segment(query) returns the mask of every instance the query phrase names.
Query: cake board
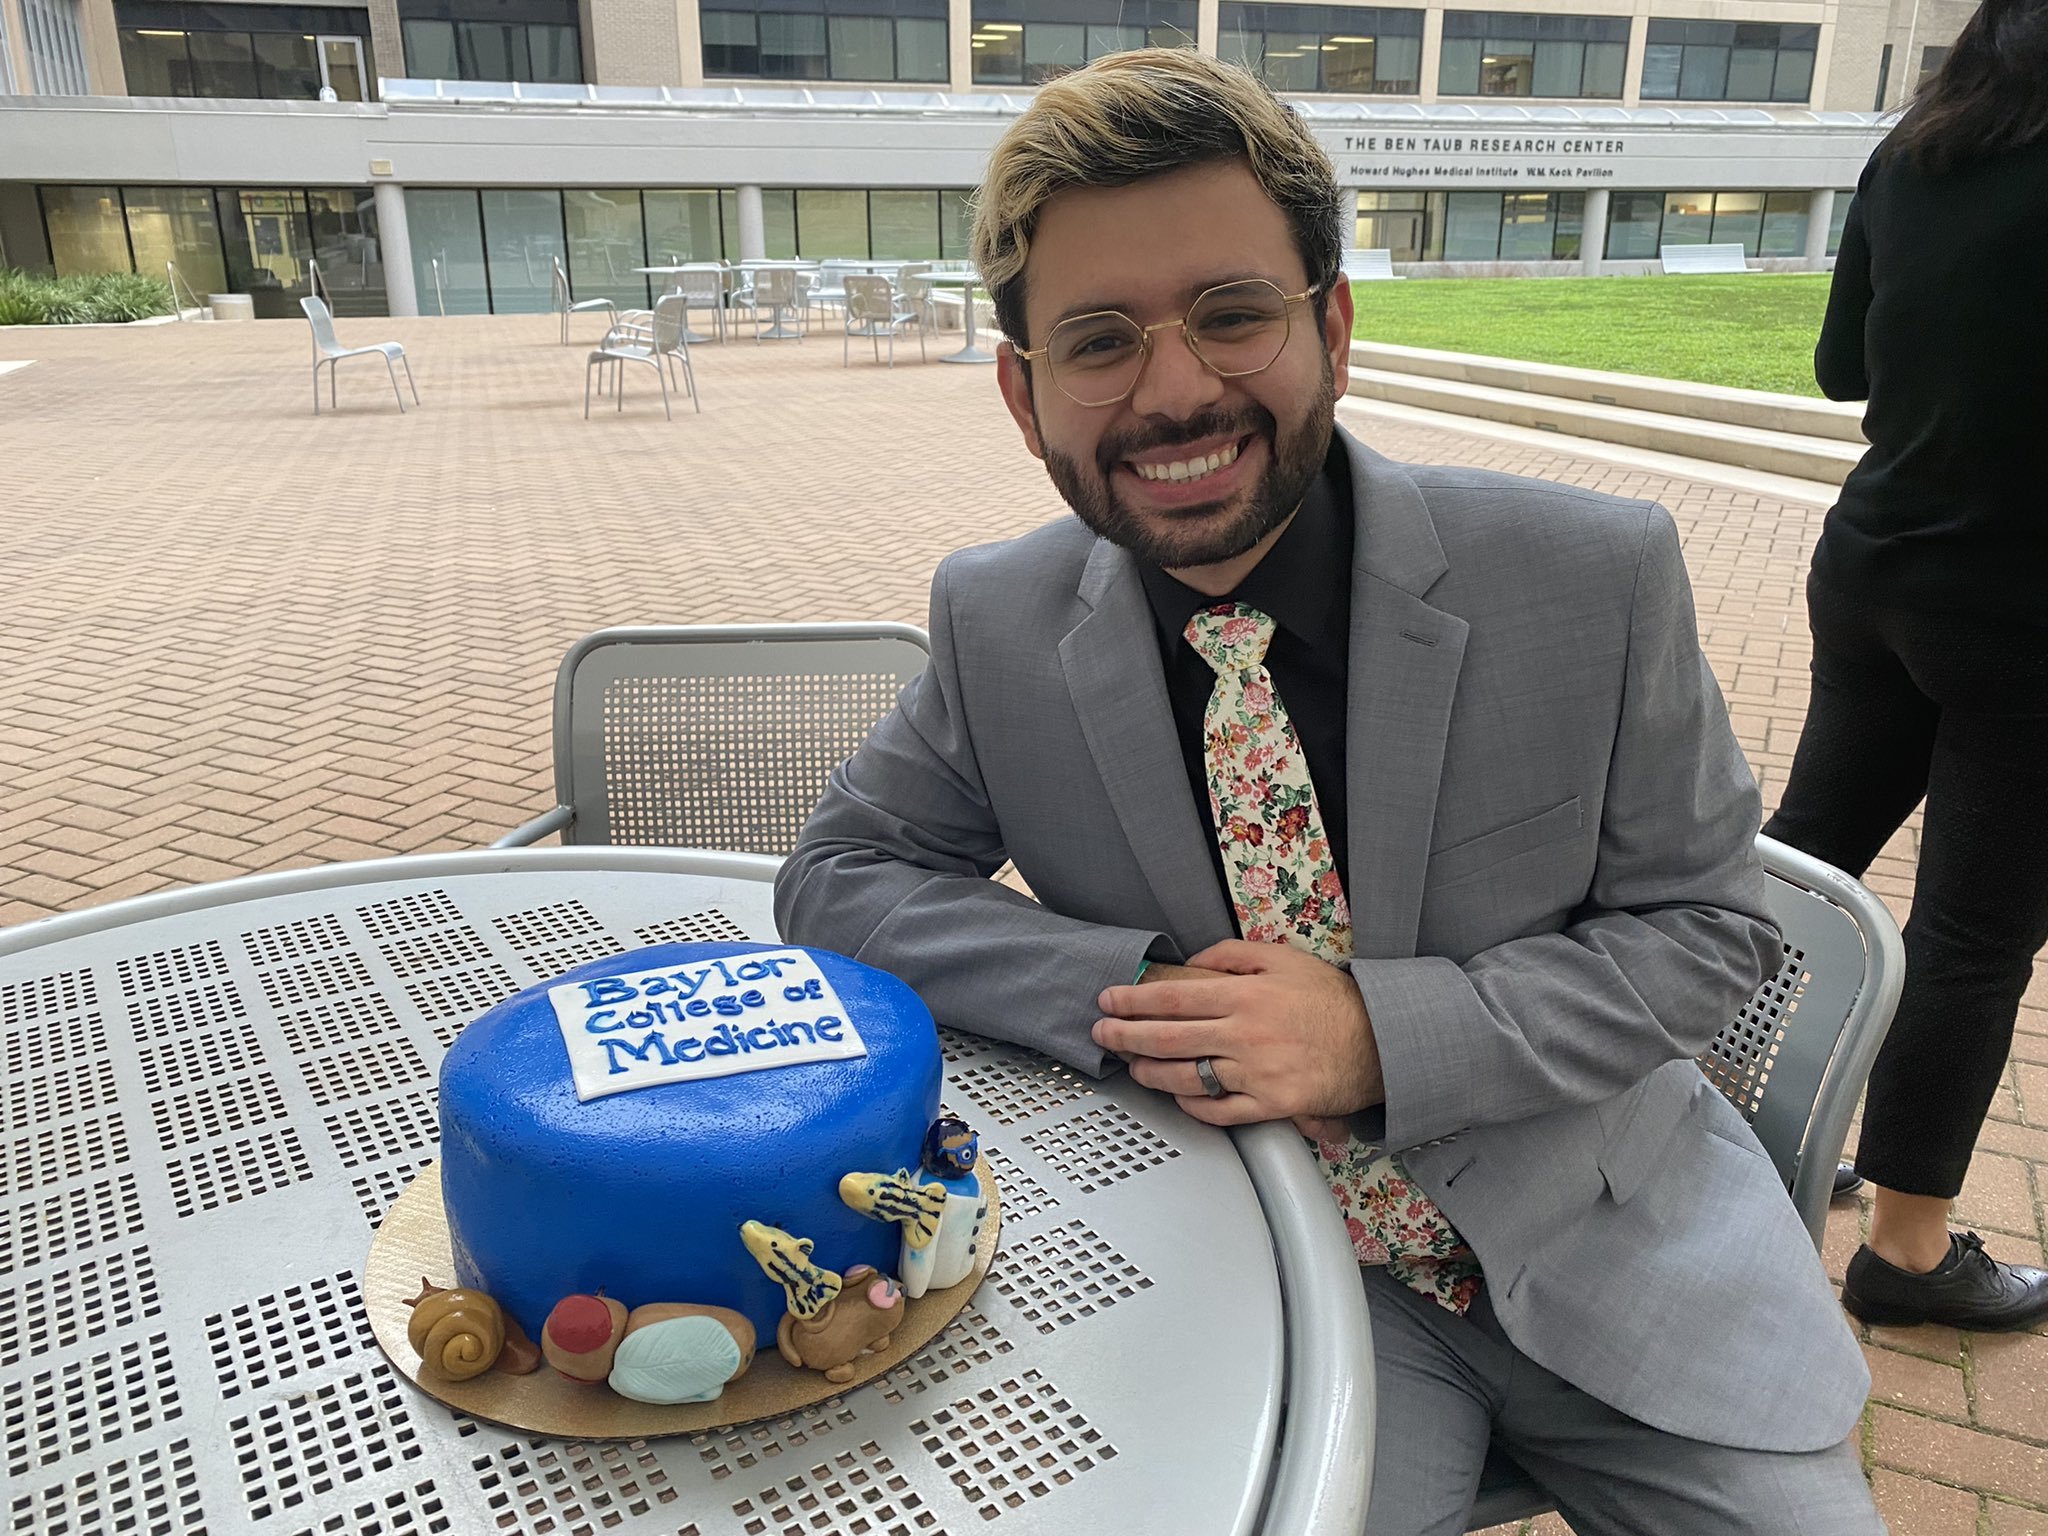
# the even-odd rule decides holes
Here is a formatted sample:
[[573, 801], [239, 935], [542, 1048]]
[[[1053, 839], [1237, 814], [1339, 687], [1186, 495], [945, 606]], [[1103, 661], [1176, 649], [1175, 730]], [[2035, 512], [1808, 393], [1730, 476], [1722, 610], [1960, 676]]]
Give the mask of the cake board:
[[864, 1353], [851, 1362], [855, 1374], [845, 1382], [829, 1382], [821, 1372], [789, 1366], [770, 1335], [760, 1339], [751, 1368], [711, 1402], [670, 1405], [647, 1404], [620, 1396], [602, 1384], [571, 1382], [545, 1365], [523, 1377], [493, 1370], [461, 1382], [426, 1374], [408, 1338], [409, 1298], [419, 1293], [422, 1275], [437, 1284], [454, 1282], [452, 1247], [437, 1166], [422, 1171], [395, 1200], [372, 1240], [363, 1281], [364, 1303], [375, 1339], [402, 1376], [427, 1395], [474, 1418], [519, 1431], [581, 1442], [652, 1439], [784, 1416], [854, 1390], [919, 1352], [965, 1307], [991, 1267], [1000, 1239], [1000, 1201], [993, 1176], [985, 1162], [978, 1171], [989, 1209], [969, 1276], [954, 1286], [905, 1301], [905, 1318], [885, 1349]]

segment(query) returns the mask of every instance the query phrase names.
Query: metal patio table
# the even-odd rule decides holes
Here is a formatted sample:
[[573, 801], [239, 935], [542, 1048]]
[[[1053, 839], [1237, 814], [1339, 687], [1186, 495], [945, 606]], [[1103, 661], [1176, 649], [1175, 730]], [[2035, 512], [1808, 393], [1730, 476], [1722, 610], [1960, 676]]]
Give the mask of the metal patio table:
[[466, 1020], [516, 990], [591, 959], [657, 941], [774, 937], [764, 857], [578, 846], [420, 856], [251, 877], [61, 915], [0, 933], [6, 1159], [0, 1221], [0, 1408], [11, 1533], [532, 1533], [536, 1536], [758, 1536], [804, 1532], [1295, 1532], [1357, 1536], [1370, 1475], [1371, 1359], [1362, 1292], [1341, 1226], [1299, 1140], [1281, 1126], [1225, 1137], [1123, 1078], [1096, 1083], [1034, 1054], [945, 1031], [946, 1102], [978, 1126], [1002, 1195], [1003, 1245], [988, 1282], [928, 1348], [875, 1381], [785, 1419], [645, 1442], [577, 1444], [523, 1436], [451, 1411], [407, 1385], [373, 1344], [358, 1289], [370, 1237], [394, 1198], [437, 1154], [437, 1063]]
[[982, 283], [978, 273], [922, 273], [919, 279], [932, 287], [961, 289], [963, 302], [964, 344], [960, 351], [947, 355], [939, 360], [951, 363], [993, 363], [996, 355], [977, 346], [975, 307], [975, 290]]

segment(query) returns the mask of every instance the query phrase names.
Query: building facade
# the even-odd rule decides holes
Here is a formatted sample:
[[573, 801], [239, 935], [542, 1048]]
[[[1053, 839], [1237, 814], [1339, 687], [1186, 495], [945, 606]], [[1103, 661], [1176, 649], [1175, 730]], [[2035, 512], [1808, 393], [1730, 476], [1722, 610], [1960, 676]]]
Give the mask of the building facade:
[[544, 308], [558, 258], [578, 295], [646, 302], [644, 267], [676, 256], [962, 256], [969, 197], [990, 144], [1046, 77], [1106, 53], [1143, 45], [1190, 46], [1252, 68], [1310, 116], [1357, 205], [1356, 239], [1417, 273], [1640, 271], [1662, 243], [1736, 242], [1764, 265], [1821, 268], [1832, 253], [1855, 177], [1893, 110], [1944, 51], [1970, 8], [1957, 0], [1527, 0], [1508, 10], [1267, 0], [375, 0], [297, 6], [265, 0], [0, 0], [0, 262], [58, 272], [176, 269], [191, 292], [250, 291], [261, 313], [290, 314], [316, 280], [342, 310], [455, 311]]

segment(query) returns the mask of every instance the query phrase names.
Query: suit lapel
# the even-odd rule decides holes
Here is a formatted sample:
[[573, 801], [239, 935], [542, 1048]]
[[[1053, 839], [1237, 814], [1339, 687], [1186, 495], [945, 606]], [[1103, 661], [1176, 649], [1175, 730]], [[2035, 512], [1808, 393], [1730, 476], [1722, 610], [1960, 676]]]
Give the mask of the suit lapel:
[[1449, 725], [1469, 625], [1462, 619], [1428, 604], [1423, 596], [1449, 568], [1421, 495], [1404, 469], [1359, 444], [1339, 429], [1350, 456], [1356, 535], [1353, 560], [1347, 735], [1349, 897], [1353, 914], [1355, 953], [1366, 958], [1403, 958], [1415, 955], [1423, 891]]
[[1084, 738], [1126, 837], [1175, 939], [1191, 954], [1235, 932], [1207, 847], [1207, 834], [1191, 794], [1172, 717], [1148, 605], [1130, 555], [1098, 539], [1084, 571], [1078, 594], [1092, 611], [1060, 642], [1059, 655]]

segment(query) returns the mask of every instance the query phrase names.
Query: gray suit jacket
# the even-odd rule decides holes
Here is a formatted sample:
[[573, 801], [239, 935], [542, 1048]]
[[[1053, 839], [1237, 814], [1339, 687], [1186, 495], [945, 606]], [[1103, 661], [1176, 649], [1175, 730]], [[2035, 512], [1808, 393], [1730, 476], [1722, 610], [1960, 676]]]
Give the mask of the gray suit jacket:
[[[1383, 1134], [1479, 1255], [1501, 1325], [1521, 1350], [1632, 1418], [1699, 1440], [1780, 1451], [1819, 1449], [1847, 1435], [1868, 1391], [1867, 1371], [1789, 1199], [1748, 1127], [1691, 1062], [1777, 960], [1753, 841], [1759, 799], [1700, 648], [1676, 528], [1661, 507], [1486, 472], [1396, 465], [1347, 438], [1356, 507], [1347, 757], [1354, 976], [1383, 1054], [1387, 1102], [1360, 1129]], [[1146, 600], [1131, 556], [1067, 518], [1014, 541], [949, 556], [933, 580], [931, 666], [832, 781], [777, 885], [777, 913], [789, 939], [840, 951], [903, 976], [951, 1026], [1032, 1046], [1093, 1075], [1114, 1068], [1088, 1037], [1101, 987], [1130, 980], [1145, 953], [1187, 955], [1235, 933], [1182, 764]], [[987, 878], [1008, 857], [1036, 894], [1036, 902]]]

